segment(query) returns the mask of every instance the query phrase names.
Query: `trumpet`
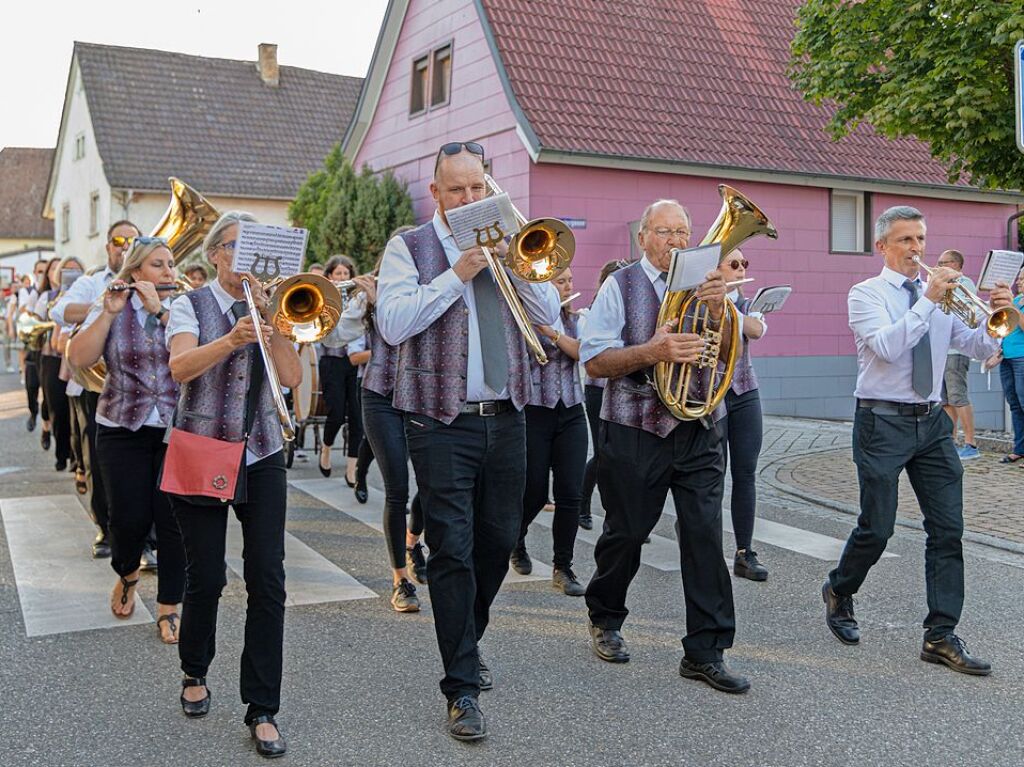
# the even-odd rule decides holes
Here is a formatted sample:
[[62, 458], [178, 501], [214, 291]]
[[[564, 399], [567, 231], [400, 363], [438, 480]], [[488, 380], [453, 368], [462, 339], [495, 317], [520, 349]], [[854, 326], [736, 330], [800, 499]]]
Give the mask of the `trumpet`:
[[[979, 326], [983, 315], [985, 319], [986, 331], [993, 338], [1004, 338], [1014, 331], [1020, 323], [1020, 314], [1014, 307], [1009, 306], [998, 309], [993, 309], [977, 295], [958, 282], [947, 290], [940, 305], [940, 309], [946, 314], [952, 314], [960, 319], [964, 324], [973, 329]], [[931, 278], [935, 270], [925, 264], [917, 255], [912, 258]]]

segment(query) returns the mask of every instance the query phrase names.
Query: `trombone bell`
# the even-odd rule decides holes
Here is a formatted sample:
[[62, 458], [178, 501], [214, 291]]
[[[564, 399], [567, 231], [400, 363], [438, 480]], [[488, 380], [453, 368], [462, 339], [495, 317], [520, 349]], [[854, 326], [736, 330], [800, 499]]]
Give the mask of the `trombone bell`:
[[272, 322], [279, 332], [297, 343], [315, 343], [330, 333], [339, 319], [342, 309], [342, 300], [338, 289], [327, 279], [319, 275], [303, 273], [284, 280], [274, 292], [272, 302]]
[[525, 281], [537, 283], [550, 281], [567, 268], [573, 259], [575, 248], [575, 239], [573, 233], [565, 223], [555, 218], [539, 218], [526, 223], [512, 239], [505, 260], [506, 264], [516, 276]]

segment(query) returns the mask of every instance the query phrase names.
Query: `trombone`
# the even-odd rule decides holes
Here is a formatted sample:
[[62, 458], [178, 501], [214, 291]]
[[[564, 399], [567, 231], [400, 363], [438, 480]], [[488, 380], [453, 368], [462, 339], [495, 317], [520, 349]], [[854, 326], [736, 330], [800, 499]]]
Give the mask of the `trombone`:
[[[1012, 305], [998, 309], [993, 309], [978, 296], [958, 282], [947, 290], [940, 305], [940, 309], [946, 314], [953, 314], [971, 329], [977, 328], [981, 322], [981, 316], [985, 317], [986, 331], [990, 337], [1002, 339], [1014, 331], [1020, 323], [1020, 314]], [[935, 270], [923, 263], [920, 257], [914, 255], [913, 260], [931, 277]]]

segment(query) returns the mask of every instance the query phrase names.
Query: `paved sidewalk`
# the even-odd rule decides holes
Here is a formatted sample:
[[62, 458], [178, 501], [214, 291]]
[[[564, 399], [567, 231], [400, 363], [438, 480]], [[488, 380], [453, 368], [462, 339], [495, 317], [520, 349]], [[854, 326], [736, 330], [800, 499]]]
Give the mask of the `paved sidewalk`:
[[[852, 460], [851, 439], [852, 423], [790, 418], [766, 417], [764, 446], [759, 467], [760, 480], [776, 490], [843, 511], [857, 514], [859, 498], [856, 470]], [[964, 521], [970, 538], [1019, 551], [1024, 544], [1024, 512], [1019, 499], [1024, 497], [1024, 466], [999, 464], [1001, 453], [983, 451], [982, 458], [964, 462]], [[918, 527], [922, 518], [919, 506], [905, 473], [901, 478], [899, 513], [903, 521]]]

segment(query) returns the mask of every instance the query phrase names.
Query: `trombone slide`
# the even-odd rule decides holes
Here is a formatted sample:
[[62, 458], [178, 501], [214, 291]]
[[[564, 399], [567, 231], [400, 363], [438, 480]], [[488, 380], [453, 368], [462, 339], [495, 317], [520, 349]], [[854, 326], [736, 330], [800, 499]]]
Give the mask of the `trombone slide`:
[[291, 442], [295, 440], [295, 435], [290, 414], [284, 399], [277, 370], [267, 342], [260, 331], [262, 323], [260, 315], [253, 298], [248, 276], [243, 275], [241, 281], [250, 317], [257, 331], [258, 344], [264, 365], [281, 428], [284, 441]]

